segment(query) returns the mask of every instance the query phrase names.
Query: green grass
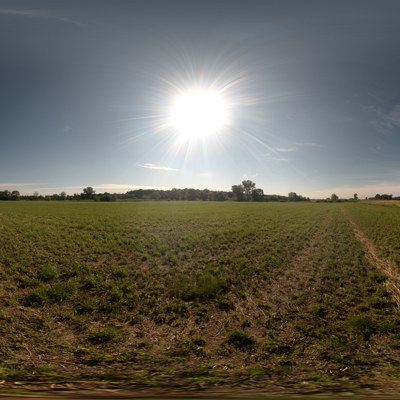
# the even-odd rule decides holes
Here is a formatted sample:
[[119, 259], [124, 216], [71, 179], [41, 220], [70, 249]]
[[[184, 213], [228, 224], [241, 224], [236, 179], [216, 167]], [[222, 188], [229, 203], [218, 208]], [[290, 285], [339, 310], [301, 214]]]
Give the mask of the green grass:
[[[362, 388], [366, 380], [369, 385], [394, 385], [400, 373], [400, 320], [387, 277], [367, 256], [369, 251], [359, 242], [342, 208], [377, 246], [382, 256], [396, 261], [400, 254], [400, 209], [366, 204], [304, 203], [164, 202], [111, 203], [67, 202], [0, 202], [0, 323], [2, 331], [0, 342], [2, 379], [13, 379], [16, 370], [20, 375], [36, 373], [44, 377], [65, 372], [77, 379], [90, 376], [113, 380], [123, 378], [139, 383], [177, 382], [202, 385], [228, 385], [238, 380], [259, 379], [300, 388], [311, 375], [315, 385], [336, 390]], [[203, 364], [213, 366], [205, 370]]]

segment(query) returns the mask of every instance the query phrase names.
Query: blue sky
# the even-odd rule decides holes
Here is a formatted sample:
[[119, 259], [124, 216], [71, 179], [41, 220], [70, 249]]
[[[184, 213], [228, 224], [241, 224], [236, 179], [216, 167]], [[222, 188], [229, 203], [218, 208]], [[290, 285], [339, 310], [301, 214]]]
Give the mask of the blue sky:
[[[24, 195], [37, 191], [44, 194], [81, 192], [83, 187], [92, 186], [98, 191], [124, 192], [136, 188], [156, 188], [189, 187], [227, 190], [244, 179], [251, 179], [266, 193], [286, 194], [291, 191], [313, 198], [330, 196], [334, 191], [340, 197], [373, 196], [377, 193], [400, 195], [400, 51], [400, 3], [396, 1], [234, 1], [164, 1], [145, 1], [3, 0], [0, 4], [0, 39], [2, 87], [0, 93], [0, 190], [18, 190]], [[182, 137], [171, 122], [174, 102], [181, 96], [195, 91], [214, 91], [224, 100], [227, 121], [217, 131], [204, 137]]]

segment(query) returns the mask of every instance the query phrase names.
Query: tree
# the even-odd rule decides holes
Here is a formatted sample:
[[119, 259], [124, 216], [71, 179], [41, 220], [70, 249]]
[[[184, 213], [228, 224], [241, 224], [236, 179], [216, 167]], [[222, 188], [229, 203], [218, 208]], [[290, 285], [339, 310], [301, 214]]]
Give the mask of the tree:
[[226, 199], [226, 198], [223, 192], [215, 192], [213, 197], [214, 199], [214, 201], [225, 201]]
[[36, 191], [33, 193], [33, 196], [36, 200], [39, 196], [39, 193], [40, 192]]
[[206, 201], [208, 199], [209, 191], [208, 189], [204, 189], [204, 190], [200, 192], [200, 198], [202, 201]]
[[264, 197], [264, 191], [261, 189], [253, 189], [251, 193], [253, 201], [254, 201], [258, 202], [263, 201]]
[[255, 189], [256, 185], [253, 181], [249, 180], [243, 180], [242, 183], [244, 189], [245, 195], [246, 193], [247, 200], [250, 200], [250, 196], [253, 189]]
[[114, 202], [118, 199], [117, 198], [116, 196], [111, 194], [107, 192], [105, 192], [100, 198], [100, 202]]
[[60, 196], [61, 198], [61, 200], [65, 200], [66, 198], [66, 192], [61, 192]]
[[331, 200], [333, 201], [337, 201], [338, 200], [338, 196], [336, 194], [332, 194], [331, 196]]
[[188, 189], [187, 188], [186, 194], [187, 198], [189, 201], [193, 201], [196, 200], [196, 190], [192, 188]]
[[12, 201], [13, 200], [20, 200], [20, 192], [18, 190], [14, 190], [11, 194]]
[[358, 200], [358, 195], [356, 194], [354, 194], [354, 200]]
[[155, 191], [151, 194], [150, 198], [154, 200], [158, 200], [160, 197], [160, 195], [158, 191]]
[[11, 192], [7, 190], [4, 190], [2, 193], [0, 190], [0, 200], [9, 200], [11, 197]]
[[87, 187], [83, 189], [82, 197], [88, 199], [92, 198], [93, 195], [94, 197], [95, 191], [92, 187]]
[[241, 185], [233, 185], [232, 187], [232, 191], [235, 196], [238, 202], [239, 201], [243, 201], [244, 199], [244, 192], [245, 190], [243, 186]]
[[295, 192], [291, 192], [288, 194], [289, 200], [290, 201], [297, 201], [298, 197], [296, 193]]

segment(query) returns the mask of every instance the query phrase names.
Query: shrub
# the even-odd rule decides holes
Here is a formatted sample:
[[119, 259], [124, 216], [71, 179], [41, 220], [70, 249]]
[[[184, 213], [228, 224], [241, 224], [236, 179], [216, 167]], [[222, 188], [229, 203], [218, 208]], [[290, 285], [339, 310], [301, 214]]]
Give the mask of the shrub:
[[45, 265], [38, 271], [37, 276], [39, 280], [46, 282], [51, 280], [58, 276], [59, 272], [57, 267], [53, 265]]
[[284, 342], [277, 340], [271, 340], [271, 341], [263, 343], [262, 348], [272, 353], [282, 353], [288, 351], [291, 347], [291, 346]]
[[76, 286], [75, 282], [70, 282], [66, 283], [58, 283], [54, 285], [49, 287], [41, 286], [37, 288], [32, 292], [28, 295], [26, 299], [27, 305], [35, 306], [39, 306], [43, 305], [47, 302], [54, 302], [52, 303], [60, 302], [67, 299], [73, 295], [76, 291]]
[[384, 286], [379, 286], [376, 291], [376, 295], [381, 297], [385, 297], [389, 295], [389, 293], [386, 287]]
[[373, 308], [377, 309], [388, 308], [392, 306], [393, 304], [391, 301], [386, 299], [387, 298], [376, 297], [372, 297], [366, 299], [367, 304]]
[[92, 298], [90, 298], [83, 302], [77, 310], [79, 313], [88, 314], [92, 313], [96, 308], [97, 306], [97, 300]]
[[203, 337], [199, 336], [197, 336], [193, 338], [188, 338], [181, 341], [179, 344], [180, 347], [186, 354], [192, 351], [196, 354], [205, 356], [206, 355], [203, 347], [206, 343], [206, 342]]
[[217, 301], [218, 307], [222, 310], [228, 310], [233, 308], [233, 301], [227, 298], [220, 296], [217, 297]]
[[372, 271], [368, 276], [371, 280], [379, 283], [385, 281], [387, 278], [387, 276], [379, 272], [375, 271]]
[[367, 335], [373, 333], [375, 329], [375, 325], [371, 318], [370, 317], [365, 315], [360, 314], [355, 316], [349, 321], [350, 328], [351, 326], [352, 331], [358, 334]]
[[117, 328], [113, 327], [105, 327], [100, 331], [92, 334], [90, 338], [92, 341], [99, 342], [105, 342], [109, 341], [113, 339], [118, 336], [118, 332]]
[[192, 277], [182, 276], [169, 282], [168, 286], [170, 287], [170, 295], [174, 297], [182, 298], [183, 300], [188, 301], [198, 298], [203, 299], [216, 297], [219, 293], [227, 290], [229, 286], [227, 278], [220, 277], [216, 277], [209, 273], [204, 273]]
[[43, 286], [39, 286], [41, 287], [36, 288], [32, 293], [28, 294], [27, 299], [26, 298], [27, 305], [34, 306], [40, 306], [46, 303], [48, 299], [47, 289]]
[[118, 278], [124, 278], [128, 276], [128, 271], [124, 268], [123, 267], [119, 268], [115, 273], [115, 276]]
[[246, 347], [251, 345], [255, 342], [254, 341], [251, 335], [243, 331], [236, 329], [234, 329], [228, 333], [228, 342], [239, 348]]

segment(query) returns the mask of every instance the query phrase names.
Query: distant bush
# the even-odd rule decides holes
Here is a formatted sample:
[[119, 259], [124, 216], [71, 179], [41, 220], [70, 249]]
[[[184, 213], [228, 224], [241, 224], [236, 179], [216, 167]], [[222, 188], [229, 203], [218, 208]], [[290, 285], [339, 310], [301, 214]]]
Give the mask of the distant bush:
[[109, 194], [105, 195], [104, 195], [100, 197], [100, 202], [115, 202], [117, 199], [117, 197], [113, 195]]

